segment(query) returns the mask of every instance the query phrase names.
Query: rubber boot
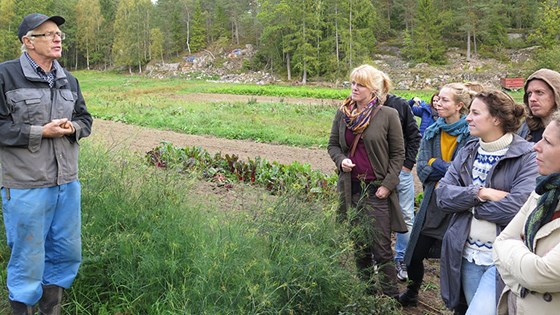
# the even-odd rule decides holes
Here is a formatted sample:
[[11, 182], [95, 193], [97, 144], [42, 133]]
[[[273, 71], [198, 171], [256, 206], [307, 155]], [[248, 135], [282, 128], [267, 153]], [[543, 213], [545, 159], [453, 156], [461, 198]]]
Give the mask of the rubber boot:
[[39, 302], [39, 315], [61, 315], [61, 305], [63, 293], [63, 288], [55, 285], [43, 285], [43, 293], [41, 298]]
[[401, 305], [405, 307], [412, 306], [417, 306], [418, 302], [418, 289], [414, 288], [412, 288], [409, 286], [405, 292], [399, 295], [398, 300]]
[[33, 315], [35, 314], [35, 310], [33, 306], [30, 306], [23, 303], [10, 300], [9, 302], [12, 310], [12, 314], [15, 315]]

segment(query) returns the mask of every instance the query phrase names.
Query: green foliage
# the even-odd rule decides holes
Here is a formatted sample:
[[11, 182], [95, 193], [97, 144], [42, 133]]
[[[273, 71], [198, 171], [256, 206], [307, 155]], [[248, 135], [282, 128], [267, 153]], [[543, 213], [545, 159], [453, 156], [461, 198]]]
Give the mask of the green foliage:
[[412, 33], [406, 32], [404, 40], [405, 46], [402, 53], [409, 59], [417, 63], [442, 64], [446, 62], [445, 54], [446, 50], [446, 45], [443, 39], [443, 31], [446, 26], [445, 22], [449, 17], [448, 12], [441, 12], [439, 8], [435, 5], [433, 0], [418, 0], [417, 5], [417, 15], [415, 19], [415, 26]]
[[[101, 13], [101, 9], [98, 1], [84, 0], [78, 0], [76, 7], [76, 23], [77, 29], [76, 36], [82, 44], [80, 48], [86, 55], [87, 70], [90, 68], [90, 57], [96, 57], [95, 53], [100, 51], [101, 47], [99, 46], [98, 35], [101, 30], [101, 26], [104, 22]], [[99, 58], [95, 58], [91, 61], [97, 62]]]
[[149, 15], [151, 4], [150, 0], [121, 0], [119, 4], [117, 11], [115, 23], [115, 39], [113, 43], [113, 56], [115, 65], [121, 66], [125, 66], [129, 68], [136, 67], [141, 70], [142, 66], [147, 62], [148, 56], [150, 32], [149, 25]]
[[347, 97], [349, 93], [347, 89], [317, 88], [319, 87], [306, 87], [302, 86], [298, 87], [271, 85], [238, 85], [227, 86], [217, 85], [206, 90], [209, 93], [245, 95], [253, 95], [291, 97], [304, 97], [324, 99], [339, 99], [341, 100]]
[[[334, 223], [332, 208], [327, 204], [319, 201], [307, 203], [288, 194], [281, 198], [264, 201], [258, 192], [247, 192], [231, 200], [227, 205], [242, 204], [241, 211], [228, 211], [228, 206], [217, 206], [220, 198], [201, 186], [196, 180], [180, 174], [150, 167], [126, 154], [91, 146], [87, 141], [82, 144], [81, 160], [83, 261], [77, 278], [67, 295], [64, 312], [73, 314], [254, 314], [400, 314], [393, 301], [364, 295], [365, 285], [358, 280], [349, 266], [353, 265], [351, 256], [352, 246], [346, 234], [346, 226]], [[5, 237], [2, 232], [2, 250], [7, 253]], [[2, 271], [6, 269], [7, 259], [0, 261]], [[0, 281], [5, 287], [5, 273]]]
[[538, 7], [540, 8], [538, 22], [534, 31], [529, 35], [528, 40], [533, 41], [537, 44], [542, 46], [546, 49], [549, 49], [560, 44], [558, 37], [560, 30], [560, 24], [557, 22], [560, 18], [560, 7], [557, 1], [551, 0], [546, 0]]
[[218, 4], [215, 9], [211, 25], [210, 36], [210, 41], [215, 41], [222, 37], [226, 38], [230, 37], [228, 30], [229, 23], [227, 14], [222, 6]]
[[198, 4], [195, 8], [192, 21], [192, 26], [189, 33], [190, 35], [187, 40], [188, 42], [188, 48], [189, 52], [196, 52], [202, 49], [206, 45], [204, 16], [200, 4]]
[[481, 43], [481, 50], [485, 49], [492, 51], [498, 51], [504, 45], [507, 40], [507, 33], [506, 28], [507, 22], [507, 8], [502, 2], [502, 0], [487, 0], [480, 4], [479, 5], [479, 10], [482, 14], [480, 29], [477, 30], [477, 36]]
[[560, 70], [560, 44], [547, 48], [543, 48], [539, 49], [535, 57], [535, 63], [533, 67], [535, 71], [542, 68], [546, 68], [558, 71]]
[[[431, 0], [437, 10], [424, 15], [416, 0], [389, 1], [385, 0], [319, 0], [264, 0], [260, 1], [242, 0], [235, 1], [215, 0], [124, 0], [120, 1], [102, 0], [89, 1], [81, 0], [48, 1], [28, 0], [0, 0], [0, 61], [17, 58], [20, 44], [15, 35], [22, 16], [31, 12], [63, 15], [68, 22], [61, 28], [67, 35], [64, 45], [64, 53], [60, 61], [67, 67], [109, 69], [114, 67], [140, 71], [153, 56], [151, 30], [159, 27], [163, 37], [161, 52], [155, 59], [179, 60], [187, 49], [189, 54], [216, 47], [220, 49], [249, 44], [256, 48], [256, 53], [246, 64], [247, 69], [264, 70], [305, 83], [314, 80], [344, 80], [349, 71], [357, 65], [371, 61], [372, 53], [384, 49], [378, 45], [380, 40], [401, 47], [405, 38], [404, 55], [413, 62], [443, 63], [442, 49], [463, 43], [467, 37], [482, 54], [491, 55], [507, 45], [506, 31], [512, 27], [523, 33], [533, 32], [532, 21], [537, 21], [532, 41], [550, 48], [558, 31], [554, 25], [557, 4], [553, 0], [542, 7], [538, 7], [538, 0], [479, 0], [457, 1]], [[522, 48], [529, 44], [524, 40], [516, 45]], [[439, 21], [444, 21], [445, 27], [439, 26]]]
[[3, 61], [13, 59], [17, 57], [19, 52], [19, 48], [21, 44], [18, 39], [16, 34], [7, 30], [0, 29], [0, 61]]
[[259, 59], [267, 59], [268, 64], [272, 64], [273, 70], [282, 72], [297, 71], [299, 79], [305, 83], [308, 76], [323, 77], [340, 77], [346, 75], [349, 69], [367, 60], [376, 42], [375, 35], [371, 32], [379, 29], [376, 24], [379, 20], [371, 1], [360, 0], [344, 1], [334, 0], [318, 1], [268, 0], [263, 2], [262, 9], [257, 16], [264, 26], [260, 39], [262, 54]]
[[187, 37], [191, 29], [187, 29], [191, 22], [186, 18], [192, 16], [192, 7], [182, 1], [170, 0], [159, 0], [155, 9], [155, 25], [162, 30], [165, 40], [164, 50], [167, 56], [175, 55], [183, 52], [183, 50], [187, 49]]
[[164, 39], [163, 34], [159, 28], [155, 28], [151, 30], [150, 42], [151, 40], [150, 47], [150, 56], [152, 60], [157, 58], [163, 62], [163, 47]]
[[274, 194], [284, 194], [288, 192], [294, 192], [306, 196], [309, 200], [334, 195], [336, 190], [337, 174], [326, 175], [316, 170], [312, 170], [309, 164], [294, 162], [290, 165], [285, 165], [275, 162], [271, 163], [259, 157], [246, 161], [240, 160], [238, 156], [227, 154], [223, 157], [220, 152], [212, 156], [205, 150], [200, 147], [192, 147], [178, 148], [169, 143], [165, 142], [147, 153], [147, 159], [149, 163], [158, 167], [177, 169], [183, 172], [201, 172], [204, 178], [217, 182], [221, 186], [233, 187], [232, 183], [241, 182], [260, 186]]
[[415, 207], [418, 209], [424, 197], [424, 196], [423, 192], [419, 192], [416, 196], [415, 199], [414, 204], [415, 202]]
[[516, 29], [529, 29], [536, 21], [536, 26], [540, 23], [537, 17], [537, 13], [539, 10], [539, 4], [540, 0], [506, 0], [502, 2], [507, 9], [507, 13], [506, 15], [509, 19], [509, 26]]

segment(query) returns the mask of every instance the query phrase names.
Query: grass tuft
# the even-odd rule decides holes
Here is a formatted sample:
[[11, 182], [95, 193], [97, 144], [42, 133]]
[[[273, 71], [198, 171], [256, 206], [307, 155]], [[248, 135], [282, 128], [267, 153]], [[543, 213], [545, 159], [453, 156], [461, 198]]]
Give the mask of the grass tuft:
[[[195, 178], [147, 166], [144, 162], [123, 153], [108, 151], [85, 142], [82, 146], [81, 165], [84, 259], [77, 279], [68, 293], [64, 309], [69, 314], [385, 314], [399, 313], [393, 301], [365, 296], [365, 286], [354, 275], [351, 259], [352, 244], [347, 238], [346, 227], [335, 223], [332, 202], [305, 202], [296, 196], [288, 193], [269, 202], [245, 202], [246, 208], [240, 211], [216, 208], [213, 195], [197, 189], [199, 184]], [[2, 259], [0, 267], [5, 270], [7, 259]]]

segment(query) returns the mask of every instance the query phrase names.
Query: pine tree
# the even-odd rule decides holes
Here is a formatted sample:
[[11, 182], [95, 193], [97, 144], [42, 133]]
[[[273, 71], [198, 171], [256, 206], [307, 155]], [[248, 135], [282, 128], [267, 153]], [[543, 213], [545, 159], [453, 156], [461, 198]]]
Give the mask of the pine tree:
[[286, 35], [291, 32], [291, 26], [290, 13], [292, 10], [287, 0], [264, 0], [261, 4], [261, 9], [256, 16], [260, 23], [264, 26], [259, 41], [259, 58], [265, 59], [265, 64], [273, 70], [281, 71], [285, 69], [288, 80], [291, 80], [291, 67], [290, 63], [291, 57], [291, 51], [287, 48]]
[[417, 5], [417, 12], [414, 21], [414, 26], [411, 32], [407, 32], [405, 38], [405, 47], [402, 53], [409, 59], [419, 63], [442, 64], [446, 62], [445, 55], [446, 49], [446, 45], [443, 39], [443, 31], [446, 25], [445, 22], [449, 15], [445, 12], [440, 12], [434, 4], [434, 0], [418, 0]]
[[284, 48], [286, 53], [292, 58], [293, 62], [293, 69], [301, 72], [301, 82], [306, 85], [309, 74], [317, 74], [319, 66], [318, 49], [320, 41], [322, 37], [322, 25], [323, 21], [321, 18], [323, 7], [323, 1], [305, 0], [290, 0], [291, 16], [291, 20], [289, 32], [284, 37], [286, 44]]
[[496, 51], [503, 47], [507, 39], [507, 33], [506, 29], [507, 21], [507, 11], [505, 6], [502, 2], [502, 0], [487, 0], [478, 4], [479, 12], [481, 12], [480, 21], [480, 30], [478, 32], [482, 48], [488, 51]]
[[190, 26], [189, 36], [187, 40], [189, 52], [196, 52], [202, 49], [206, 46], [206, 37], [205, 35], [206, 31], [204, 15], [200, 3], [198, 3], [195, 8], [191, 21]]

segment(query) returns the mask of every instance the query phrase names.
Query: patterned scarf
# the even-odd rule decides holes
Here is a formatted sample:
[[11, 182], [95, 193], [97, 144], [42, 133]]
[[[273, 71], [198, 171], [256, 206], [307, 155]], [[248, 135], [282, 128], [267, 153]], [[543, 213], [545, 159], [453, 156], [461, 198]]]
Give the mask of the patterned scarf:
[[378, 99], [377, 97], [373, 98], [368, 104], [365, 109], [360, 112], [358, 111], [355, 100], [354, 102], [350, 96], [344, 100], [343, 104], [339, 109], [345, 114], [344, 119], [347, 127], [355, 133], [353, 134], [361, 134], [366, 129], [370, 122], [371, 114], [377, 103]]
[[424, 137], [427, 141], [439, 134], [442, 130], [451, 135], [457, 137], [456, 141], [459, 143], [464, 137], [468, 137], [470, 134], [466, 120], [466, 116], [462, 116], [459, 120], [451, 124], [447, 124], [444, 118], [439, 118], [430, 126], [424, 131]]
[[541, 196], [534, 211], [529, 215], [524, 228], [525, 236], [524, 241], [526, 246], [534, 253], [534, 240], [538, 230], [544, 225], [550, 221], [558, 205], [560, 194], [560, 173], [554, 173], [547, 176], [542, 176], [537, 179], [537, 185], [535, 191]]

